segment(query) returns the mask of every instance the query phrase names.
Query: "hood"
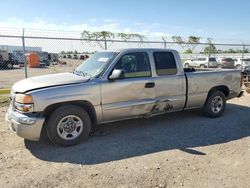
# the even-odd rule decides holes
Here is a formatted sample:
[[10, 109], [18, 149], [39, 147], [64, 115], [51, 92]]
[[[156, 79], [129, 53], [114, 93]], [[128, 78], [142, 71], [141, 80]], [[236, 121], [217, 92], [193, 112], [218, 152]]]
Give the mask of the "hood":
[[21, 93], [36, 89], [49, 87], [54, 86], [69, 84], [78, 83], [83, 83], [88, 81], [89, 79], [89, 77], [84, 77], [70, 73], [59, 73], [57, 74], [52, 74], [41, 76], [33, 77], [16, 82], [13, 86], [12, 89], [14, 92], [19, 92]]

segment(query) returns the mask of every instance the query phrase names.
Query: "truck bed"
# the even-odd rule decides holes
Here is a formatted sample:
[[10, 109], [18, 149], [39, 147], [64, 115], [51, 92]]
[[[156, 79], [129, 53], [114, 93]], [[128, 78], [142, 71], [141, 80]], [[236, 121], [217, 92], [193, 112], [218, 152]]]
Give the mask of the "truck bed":
[[204, 104], [206, 100], [208, 94], [211, 89], [215, 87], [223, 87], [228, 92], [228, 96], [225, 96], [229, 99], [235, 97], [237, 97], [241, 91], [240, 81], [241, 79], [241, 74], [240, 70], [224, 69], [223, 70], [219, 69], [200, 69], [188, 68], [184, 68], [184, 72], [186, 77], [187, 96], [187, 100], [186, 109], [197, 108], [201, 108]]

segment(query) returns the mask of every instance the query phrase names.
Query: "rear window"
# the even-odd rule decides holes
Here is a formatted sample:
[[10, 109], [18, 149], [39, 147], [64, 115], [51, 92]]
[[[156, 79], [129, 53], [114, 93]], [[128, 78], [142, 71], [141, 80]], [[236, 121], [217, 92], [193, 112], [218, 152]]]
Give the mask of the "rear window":
[[171, 52], [155, 52], [153, 53], [155, 65], [156, 69], [156, 72], [158, 76], [169, 75], [175, 75], [177, 72], [176, 62], [174, 56]]

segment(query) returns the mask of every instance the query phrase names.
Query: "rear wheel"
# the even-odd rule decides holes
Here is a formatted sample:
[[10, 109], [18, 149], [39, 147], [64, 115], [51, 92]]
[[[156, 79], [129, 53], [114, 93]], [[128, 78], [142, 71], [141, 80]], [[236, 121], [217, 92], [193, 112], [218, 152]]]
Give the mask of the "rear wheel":
[[236, 69], [240, 70], [241, 69], [241, 65], [237, 64], [239, 65], [236, 65]]
[[77, 106], [71, 105], [67, 105], [58, 108], [51, 114], [46, 123], [47, 123], [47, 128], [46, 126], [48, 136], [49, 138], [54, 144], [64, 146], [69, 146], [74, 145], [88, 138], [91, 128], [91, 121], [89, 116], [87, 112], [83, 109]]
[[222, 115], [225, 109], [226, 105], [226, 98], [224, 94], [220, 91], [215, 91], [209, 95], [205, 105], [204, 104], [203, 110], [204, 114], [209, 117], [214, 117], [212, 118], [218, 117]]

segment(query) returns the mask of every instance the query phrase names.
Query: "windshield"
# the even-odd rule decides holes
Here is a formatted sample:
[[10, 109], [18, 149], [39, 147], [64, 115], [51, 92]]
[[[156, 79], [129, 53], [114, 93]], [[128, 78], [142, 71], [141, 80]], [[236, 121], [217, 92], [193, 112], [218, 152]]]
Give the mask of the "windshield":
[[94, 54], [88, 59], [88, 60], [84, 62], [74, 70], [74, 73], [83, 76], [95, 77], [97, 76], [101, 73], [102, 73], [105, 68], [112, 59], [113, 61], [114, 57], [119, 53], [113, 52], [98, 52]]

